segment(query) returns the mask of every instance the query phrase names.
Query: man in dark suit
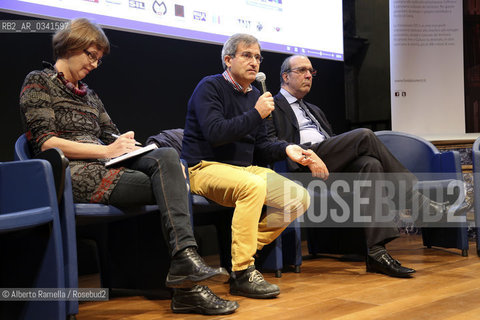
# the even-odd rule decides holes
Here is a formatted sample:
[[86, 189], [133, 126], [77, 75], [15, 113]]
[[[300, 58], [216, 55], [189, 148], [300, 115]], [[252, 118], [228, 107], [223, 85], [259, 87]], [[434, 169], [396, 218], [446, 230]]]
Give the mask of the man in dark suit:
[[[334, 135], [331, 126], [322, 110], [318, 107], [302, 100], [312, 87], [312, 78], [317, 74], [307, 56], [295, 55], [287, 58], [281, 66], [281, 90], [274, 98], [275, 107], [271, 121], [267, 121], [267, 126], [270, 138], [298, 144], [313, 151], [311, 156], [324, 173], [323, 178], [327, 178], [330, 172], [352, 172], [370, 174], [396, 173], [402, 174], [415, 180], [414, 176], [394, 157], [370, 129], [357, 129], [338, 135]], [[397, 260], [391, 257], [385, 248], [385, 244], [398, 237], [398, 230], [392, 222], [392, 226], [372, 227], [364, 228], [368, 252], [366, 260], [367, 271], [383, 273], [395, 277], [409, 277], [416, 270], [402, 266]], [[418, 192], [412, 192], [409, 196], [411, 200], [426, 206], [430, 212], [441, 212], [445, 211], [445, 204], [435, 203]], [[307, 171], [309, 169], [289, 161], [289, 171]]]

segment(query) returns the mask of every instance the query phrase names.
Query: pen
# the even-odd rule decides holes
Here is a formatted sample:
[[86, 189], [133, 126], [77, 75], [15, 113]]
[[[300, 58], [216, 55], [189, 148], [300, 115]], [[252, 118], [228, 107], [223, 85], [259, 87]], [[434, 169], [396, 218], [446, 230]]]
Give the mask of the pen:
[[[111, 136], [113, 136], [115, 138], [119, 138], [119, 135], [118, 135], [111, 133], [110, 132]], [[140, 146], [142, 145], [140, 142], [136, 141], [135, 140], [135, 145]]]

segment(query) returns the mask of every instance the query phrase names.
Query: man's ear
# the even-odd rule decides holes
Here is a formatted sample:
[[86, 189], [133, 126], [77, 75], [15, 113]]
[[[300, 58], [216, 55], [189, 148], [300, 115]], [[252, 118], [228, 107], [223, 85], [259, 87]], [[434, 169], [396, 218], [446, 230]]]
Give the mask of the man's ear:
[[286, 83], [288, 79], [288, 73], [286, 72], [285, 71], [282, 75], [283, 82]]
[[231, 67], [231, 61], [232, 57], [228, 55], [227, 54], [224, 58], [224, 62], [227, 68], [225, 69], [227, 69]]

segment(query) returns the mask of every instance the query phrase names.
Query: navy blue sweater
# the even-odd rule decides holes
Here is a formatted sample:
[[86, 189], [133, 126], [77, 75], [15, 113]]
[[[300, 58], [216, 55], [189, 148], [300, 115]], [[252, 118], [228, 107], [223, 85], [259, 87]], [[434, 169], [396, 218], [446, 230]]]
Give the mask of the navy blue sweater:
[[203, 160], [216, 161], [241, 166], [247, 166], [256, 163], [263, 164], [285, 159], [286, 155], [285, 149], [289, 143], [281, 142], [273, 142], [267, 139], [267, 133], [264, 121], [254, 107], [260, 95], [259, 91], [255, 88], [246, 94], [236, 91], [230, 83], [225, 80], [221, 74], [204, 77], [196, 87], [189, 101], [182, 147], [182, 158], [186, 160], [189, 166], [193, 166]]

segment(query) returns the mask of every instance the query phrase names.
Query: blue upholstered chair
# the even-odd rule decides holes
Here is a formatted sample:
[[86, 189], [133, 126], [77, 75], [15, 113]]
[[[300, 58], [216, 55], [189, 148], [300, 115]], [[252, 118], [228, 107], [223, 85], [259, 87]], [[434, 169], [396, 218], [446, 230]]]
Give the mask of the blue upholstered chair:
[[[436, 190], [439, 186], [443, 188], [454, 179], [462, 181], [460, 158], [458, 152], [454, 151], [440, 153], [434, 145], [424, 139], [410, 134], [388, 131], [374, 132], [378, 137], [406, 168], [418, 176], [419, 180], [418, 187], [423, 190]], [[359, 228], [306, 228], [309, 253], [314, 254], [322, 253], [347, 254], [365, 254], [366, 248], [363, 229]], [[457, 248], [461, 250], [463, 256], [468, 256], [468, 240], [466, 224], [461, 224], [451, 228], [422, 228], [423, 244], [428, 247], [436, 246], [450, 248]]]
[[[431, 143], [420, 137], [410, 134], [391, 131], [377, 131], [376, 135], [402, 164], [419, 178], [419, 184], [422, 189], [427, 189], [432, 185], [438, 185], [438, 183], [445, 185], [452, 180], [463, 181], [460, 159], [460, 154], [456, 151], [450, 151], [442, 153]], [[468, 244], [467, 223], [458, 223], [455, 227], [445, 228], [422, 228], [423, 244], [429, 248], [435, 246], [449, 248], [456, 248], [462, 250], [462, 256], [468, 256]]]
[[[0, 272], [0, 287], [7, 288], [23, 287], [30, 288], [65, 288], [62, 239], [54, 180], [51, 166], [47, 160], [29, 160], [0, 163], [0, 255], [1, 259]], [[46, 319], [65, 319], [65, 301], [37, 301], [15, 302], [2, 302], [0, 309], [0, 319], [35, 319], [39, 317]]]
[[[155, 214], [159, 208], [155, 205], [148, 205], [123, 209], [108, 205], [89, 203], [74, 203], [73, 199], [70, 169], [68, 166], [65, 175], [65, 182], [63, 198], [60, 204], [60, 221], [63, 238], [65, 277], [65, 285], [69, 288], [78, 288], [77, 239], [77, 226], [84, 226], [85, 235], [96, 242], [100, 264], [101, 286], [107, 288], [144, 289], [164, 287], [164, 282], [170, 262], [170, 257], [161, 232], [158, 232], [160, 224], [159, 214]], [[15, 146], [15, 160], [26, 160], [32, 158], [25, 133], [17, 139]], [[129, 246], [137, 244], [138, 238], [145, 238], [138, 247], [131, 250], [137, 259], [130, 257], [123, 257], [125, 248], [121, 245]], [[67, 301], [67, 315], [72, 316], [78, 313], [78, 301]], [[151, 233], [139, 231], [136, 228], [147, 228], [153, 225], [159, 226]], [[158, 219], [158, 222], [145, 221], [136, 223], [138, 219]], [[141, 270], [129, 270], [129, 262], [135, 267], [142, 266]], [[155, 257], [147, 252], [143, 252], [144, 246], [147, 250], [156, 250]], [[137, 256], [143, 253], [147, 259]], [[151, 263], [148, 259], [157, 259]], [[120, 268], [126, 272], [121, 272]]]
[[477, 255], [480, 256], [480, 227], [477, 222], [480, 221], [480, 138], [477, 138], [473, 145], [472, 152], [473, 162], [474, 184], [474, 212], [476, 227], [475, 229], [476, 233], [476, 239]]

